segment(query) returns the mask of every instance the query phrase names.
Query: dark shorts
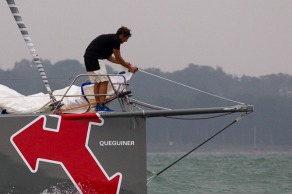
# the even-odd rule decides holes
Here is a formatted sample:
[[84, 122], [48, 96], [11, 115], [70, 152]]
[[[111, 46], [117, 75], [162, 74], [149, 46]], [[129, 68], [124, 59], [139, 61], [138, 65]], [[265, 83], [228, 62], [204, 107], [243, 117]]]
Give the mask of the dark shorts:
[[91, 58], [85, 57], [84, 56], [84, 61], [87, 73], [88, 72], [95, 71], [100, 69], [100, 65], [99, 64], [98, 59]]

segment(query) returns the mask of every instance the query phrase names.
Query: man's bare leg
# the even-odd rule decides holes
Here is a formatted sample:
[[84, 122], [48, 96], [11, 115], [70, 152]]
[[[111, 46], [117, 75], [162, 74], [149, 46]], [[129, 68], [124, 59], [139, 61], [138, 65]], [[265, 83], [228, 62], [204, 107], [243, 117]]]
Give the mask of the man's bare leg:
[[[105, 82], [100, 82], [99, 85], [99, 94], [105, 94], [107, 93], [108, 81], [103, 81]], [[99, 98], [99, 103], [103, 104], [105, 102], [106, 96], [107, 95], [100, 95]]]
[[100, 102], [99, 96], [98, 95], [99, 93], [100, 83], [95, 82], [94, 85], [94, 90], [95, 100], [98, 105]]

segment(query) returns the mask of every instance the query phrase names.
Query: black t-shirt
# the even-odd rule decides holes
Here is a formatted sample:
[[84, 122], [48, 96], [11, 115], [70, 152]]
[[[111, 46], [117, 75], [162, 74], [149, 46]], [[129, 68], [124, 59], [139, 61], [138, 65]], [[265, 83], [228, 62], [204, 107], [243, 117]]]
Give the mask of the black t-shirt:
[[97, 37], [90, 43], [85, 52], [84, 57], [96, 59], [106, 59], [110, 57], [113, 53], [113, 49], [121, 50], [120, 49], [120, 47], [121, 43], [119, 37], [115, 34], [104, 34]]

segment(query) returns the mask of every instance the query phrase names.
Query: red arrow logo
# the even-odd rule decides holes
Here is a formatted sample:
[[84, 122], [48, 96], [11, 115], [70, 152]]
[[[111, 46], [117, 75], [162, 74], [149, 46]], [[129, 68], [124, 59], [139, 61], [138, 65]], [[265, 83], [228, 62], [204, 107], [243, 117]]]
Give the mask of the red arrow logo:
[[102, 126], [104, 122], [102, 118], [97, 114], [86, 114], [82, 115], [67, 115], [55, 116], [59, 117], [57, 129], [46, 128], [46, 118], [44, 115], [40, 116], [11, 136], [10, 140], [13, 145], [24, 161], [32, 173], [35, 173], [38, 169], [39, 162], [42, 161], [52, 163], [60, 164], [79, 191], [85, 194], [100, 193], [114, 194], [119, 193], [122, 176], [122, 173], [117, 173], [110, 177], [107, 174], [88, 146], [88, 142], [92, 125]]

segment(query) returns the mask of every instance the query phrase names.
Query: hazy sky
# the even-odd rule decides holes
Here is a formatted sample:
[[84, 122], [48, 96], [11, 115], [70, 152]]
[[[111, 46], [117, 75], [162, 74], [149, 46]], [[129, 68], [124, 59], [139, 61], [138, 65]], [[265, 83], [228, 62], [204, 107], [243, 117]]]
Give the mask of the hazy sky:
[[[231, 74], [256, 76], [282, 72], [292, 74], [292, 0], [151, 0], [145, 1], [139, 0], [20, 0], [15, 0], [36, 49], [40, 57], [49, 60], [53, 63], [65, 59], [76, 59], [83, 63], [84, 50], [93, 38], [102, 33], [115, 33], [118, 28], [123, 25], [132, 29], [133, 36], [121, 48], [122, 56], [133, 64], [141, 68], [156, 67], [166, 71], [171, 71], [183, 69], [191, 63], [201, 65], [206, 65], [214, 67], [222, 67], [224, 71]], [[0, 50], [0, 68], [5, 69], [13, 67], [15, 62], [24, 58], [33, 60], [11, 14], [6, 1], [2, 0], [0, 4]]]

